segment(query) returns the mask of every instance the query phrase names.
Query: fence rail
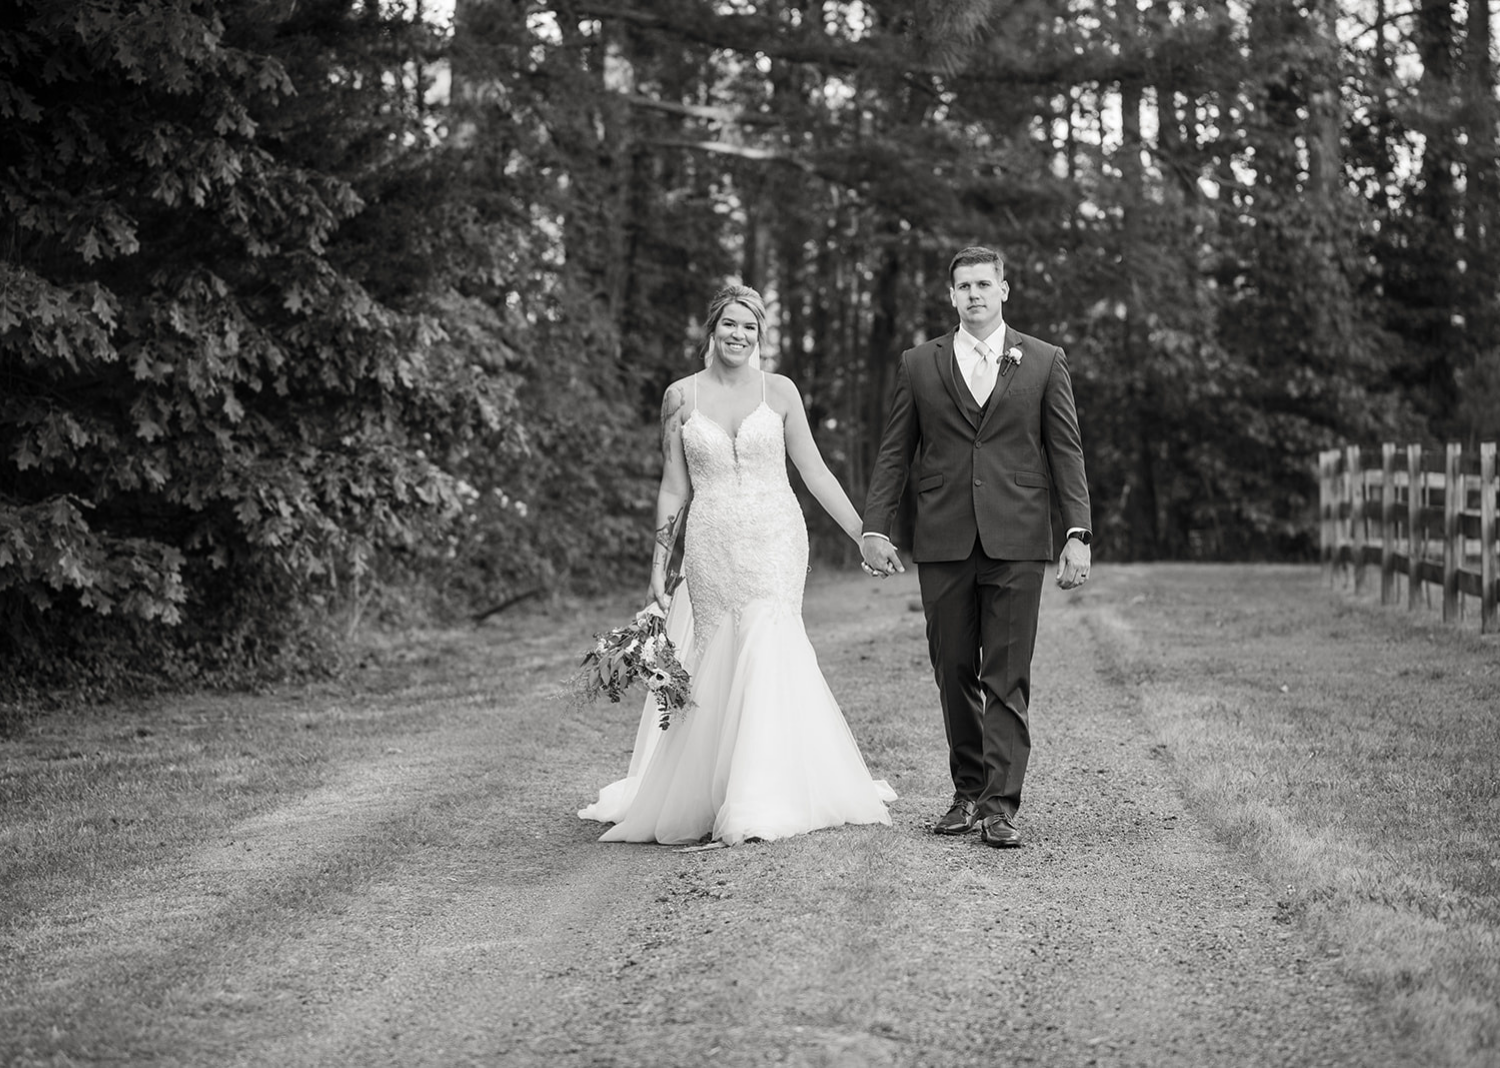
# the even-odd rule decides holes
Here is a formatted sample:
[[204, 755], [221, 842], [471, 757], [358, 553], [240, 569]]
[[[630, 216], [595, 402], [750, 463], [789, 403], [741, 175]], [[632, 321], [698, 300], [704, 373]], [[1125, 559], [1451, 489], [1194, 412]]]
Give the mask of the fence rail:
[[1466, 453], [1458, 443], [1449, 443], [1443, 452], [1427, 452], [1419, 445], [1382, 444], [1379, 457], [1366, 458], [1358, 445], [1319, 453], [1321, 557], [1330, 581], [1342, 569], [1352, 569], [1355, 591], [1365, 590], [1371, 569], [1378, 566], [1381, 604], [1397, 602], [1397, 575], [1405, 576], [1405, 602], [1410, 609], [1424, 602], [1427, 583], [1442, 589], [1442, 619], [1453, 622], [1462, 616], [1464, 594], [1480, 602], [1480, 631], [1487, 633], [1500, 631], [1497, 609], [1500, 587], [1497, 577], [1497, 486], [1496, 443], [1487, 442]]

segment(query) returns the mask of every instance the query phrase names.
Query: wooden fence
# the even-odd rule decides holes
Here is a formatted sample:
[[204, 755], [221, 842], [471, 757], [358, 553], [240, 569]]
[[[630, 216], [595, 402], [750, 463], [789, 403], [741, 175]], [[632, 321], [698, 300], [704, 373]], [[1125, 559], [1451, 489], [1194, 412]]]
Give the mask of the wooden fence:
[[1364, 591], [1372, 569], [1378, 567], [1382, 605], [1398, 601], [1397, 575], [1405, 576], [1405, 602], [1410, 609], [1425, 601], [1428, 583], [1442, 589], [1442, 618], [1447, 622], [1461, 618], [1464, 594], [1479, 599], [1481, 632], [1500, 632], [1497, 616], [1497, 492], [1496, 443], [1490, 441], [1467, 453], [1454, 442], [1441, 453], [1414, 445], [1383, 444], [1378, 457], [1363, 455], [1358, 445], [1319, 453], [1321, 556], [1330, 581], [1341, 569], [1352, 569], [1355, 591]]

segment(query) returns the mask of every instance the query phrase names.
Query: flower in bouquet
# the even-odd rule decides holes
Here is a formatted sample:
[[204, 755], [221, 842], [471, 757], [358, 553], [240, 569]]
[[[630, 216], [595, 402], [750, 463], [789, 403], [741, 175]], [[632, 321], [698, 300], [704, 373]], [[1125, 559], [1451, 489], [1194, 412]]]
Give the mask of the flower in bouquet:
[[642, 680], [652, 694], [660, 710], [659, 726], [666, 730], [673, 714], [687, 707], [690, 702], [691, 680], [665, 630], [665, 614], [654, 602], [638, 613], [630, 623], [596, 636], [594, 646], [584, 654], [580, 669], [574, 676], [573, 689], [577, 705], [592, 701], [603, 695], [617, 703], [635, 681]]

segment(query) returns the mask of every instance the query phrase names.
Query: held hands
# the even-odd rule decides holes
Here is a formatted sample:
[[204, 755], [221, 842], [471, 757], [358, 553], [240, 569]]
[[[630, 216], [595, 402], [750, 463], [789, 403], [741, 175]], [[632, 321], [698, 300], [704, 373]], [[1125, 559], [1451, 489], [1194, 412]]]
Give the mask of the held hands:
[[868, 534], [861, 537], [862, 568], [870, 576], [884, 578], [905, 570], [895, 547], [888, 539]]
[[1069, 538], [1065, 543], [1058, 561], [1056, 576], [1057, 583], [1064, 590], [1073, 589], [1083, 584], [1088, 578], [1091, 562], [1091, 548], [1075, 538]]

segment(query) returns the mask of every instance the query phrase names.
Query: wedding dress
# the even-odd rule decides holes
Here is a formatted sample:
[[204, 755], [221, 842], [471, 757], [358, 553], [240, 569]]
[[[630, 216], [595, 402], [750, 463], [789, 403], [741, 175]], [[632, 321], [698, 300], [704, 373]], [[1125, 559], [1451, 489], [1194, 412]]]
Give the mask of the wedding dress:
[[[897, 796], [885, 781], [872, 779], [838, 705], [820, 671], [800, 615], [808, 557], [807, 527], [787, 475], [783, 419], [762, 399], [733, 435], [696, 408], [696, 376], [692, 410], [682, 426], [682, 440], [693, 489], [686, 530], [683, 568], [686, 579], [673, 600], [667, 631], [691, 632], [690, 643], [678, 647], [692, 680], [692, 705], [676, 714], [665, 733], [656, 726], [654, 704], [648, 700], [629, 777], [602, 790], [599, 801], [578, 815], [616, 824], [601, 836], [601, 841], [687, 843], [709, 836], [730, 845], [751, 839], [772, 840], [845, 823], [890, 823], [885, 804]], [[690, 589], [692, 609], [677, 609]], [[642, 740], [648, 728], [662, 736]]]

